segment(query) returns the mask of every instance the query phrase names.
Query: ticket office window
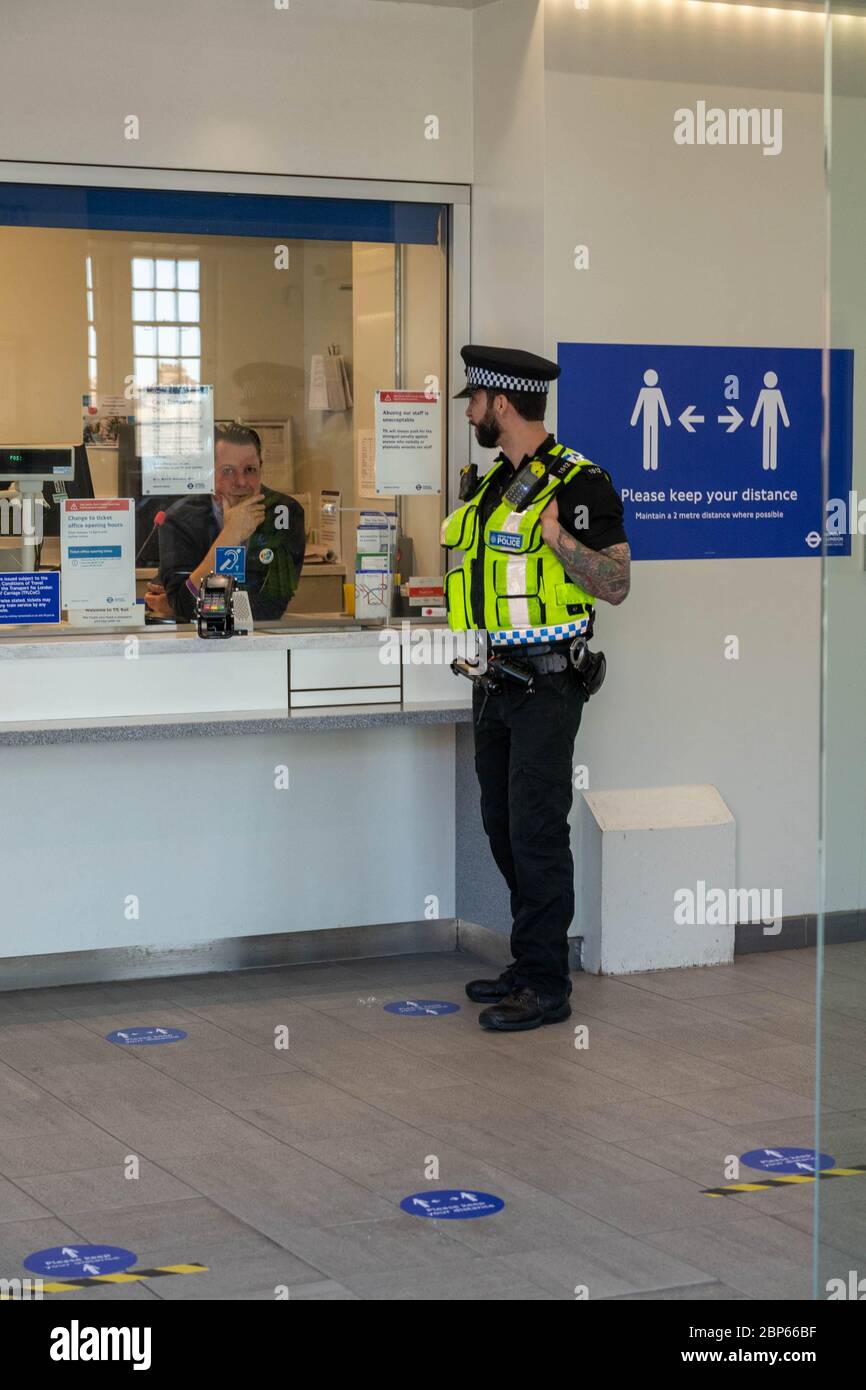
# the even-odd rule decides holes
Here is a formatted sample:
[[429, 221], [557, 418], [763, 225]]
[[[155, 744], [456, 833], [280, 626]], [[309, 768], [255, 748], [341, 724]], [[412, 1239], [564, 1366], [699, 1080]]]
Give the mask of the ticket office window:
[[[36, 566], [47, 571], [60, 567], [60, 504], [66, 496], [134, 498], [137, 596], [162, 575], [158, 515], [188, 497], [152, 494], [142, 464], [138, 388], [210, 385], [217, 428], [235, 423], [254, 427], [263, 443], [261, 480], [267, 490], [294, 498], [303, 510], [304, 564], [283, 614], [256, 615], [258, 627], [364, 622], [353, 614], [357, 532], [361, 512], [395, 513], [402, 559], [399, 579], [441, 573], [439, 530], [445, 498], [447, 305], [446, 209], [440, 204], [12, 185], [0, 185], [0, 445], [77, 445], [74, 483], [44, 486]], [[397, 497], [379, 494], [365, 466], [375, 428], [375, 391], [394, 388], [442, 391], [438, 491]], [[22, 553], [13, 508], [6, 505], [0, 539], [0, 571], [20, 569]], [[64, 610], [62, 625], [2, 625], [3, 636], [49, 635], [76, 630]], [[394, 584], [390, 613], [406, 609]], [[17, 484], [1, 481], [0, 500], [15, 493]]]

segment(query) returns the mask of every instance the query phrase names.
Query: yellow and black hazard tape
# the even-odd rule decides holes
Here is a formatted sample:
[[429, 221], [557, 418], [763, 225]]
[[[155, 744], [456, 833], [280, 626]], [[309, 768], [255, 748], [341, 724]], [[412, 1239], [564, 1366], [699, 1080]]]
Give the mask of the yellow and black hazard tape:
[[[100, 1285], [120, 1285], [168, 1275], [180, 1275], [207, 1272], [209, 1267], [193, 1263], [122, 1272], [118, 1273], [77, 1278], [54, 1282], [46, 1282], [41, 1285], [40, 1293], [60, 1293]], [[0, 1300], [8, 1299], [13, 1296], [0, 1294]], [[40, 1277], [30, 1275], [31, 1282]]]
[[790, 1175], [759, 1181], [736, 1183], [729, 1186], [702, 1190], [702, 1195], [721, 1197], [742, 1192], [752, 1192], [788, 1186], [814, 1182], [816, 1178], [823, 1180], [866, 1175], [866, 1165], [859, 1165], [849, 1168], [838, 1168], [822, 1170], [817, 1174], [799, 1175]]

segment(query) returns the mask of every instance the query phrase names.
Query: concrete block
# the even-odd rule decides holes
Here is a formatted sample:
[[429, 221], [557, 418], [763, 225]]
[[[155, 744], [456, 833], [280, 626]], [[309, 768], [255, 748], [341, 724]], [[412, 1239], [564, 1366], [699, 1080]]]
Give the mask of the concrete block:
[[580, 804], [580, 861], [576, 896], [578, 933], [583, 937], [582, 967], [590, 973], [615, 974], [727, 962], [733, 959], [737, 900], [735, 889], [735, 820], [715, 787], [708, 785], [584, 792]]

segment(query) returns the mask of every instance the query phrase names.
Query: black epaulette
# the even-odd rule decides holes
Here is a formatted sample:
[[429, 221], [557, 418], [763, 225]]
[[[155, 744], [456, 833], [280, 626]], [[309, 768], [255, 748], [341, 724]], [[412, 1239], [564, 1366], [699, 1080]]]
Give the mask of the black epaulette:
[[[549, 449], [539, 455], [551, 476], [563, 481], [567, 478], [574, 468], [576, 463], [586, 462], [582, 454], [575, 449], [565, 448], [559, 453], [555, 454]], [[595, 465], [591, 465], [587, 468], [580, 472], [603, 472]]]
[[554, 477], [564, 480], [574, 468], [574, 464], [573, 460], [566, 460], [558, 457], [555, 459], [550, 459], [546, 460], [546, 464], [549, 474]]
[[[602, 466], [589, 462], [585, 462], [585, 466], [580, 469], [579, 477], [589, 478], [602, 477], [612, 483], [609, 473]], [[574, 466], [574, 460], [569, 461], [563, 461], [564, 472], [558, 475], [562, 477]]]

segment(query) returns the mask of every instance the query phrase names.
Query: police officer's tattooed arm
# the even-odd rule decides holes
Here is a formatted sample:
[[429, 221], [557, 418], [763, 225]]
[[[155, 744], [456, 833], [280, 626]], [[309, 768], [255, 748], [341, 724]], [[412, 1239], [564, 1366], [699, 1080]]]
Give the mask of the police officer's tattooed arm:
[[556, 502], [554, 498], [542, 514], [542, 538], [559, 558], [567, 574], [583, 589], [598, 599], [617, 605], [626, 599], [630, 587], [630, 547], [625, 541], [599, 550], [594, 550], [584, 545], [564, 530], [559, 521]]

